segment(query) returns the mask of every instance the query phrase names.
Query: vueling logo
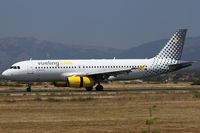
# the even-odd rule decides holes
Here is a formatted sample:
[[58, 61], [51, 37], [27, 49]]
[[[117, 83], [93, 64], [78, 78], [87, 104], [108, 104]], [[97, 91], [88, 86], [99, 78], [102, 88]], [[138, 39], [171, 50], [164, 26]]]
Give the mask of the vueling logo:
[[176, 39], [177, 40], [173, 40], [174, 43], [178, 43], [180, 41]]
[[62, 61], [58, 63], [61, 65], [72, 65], [74, 63], [67, 61]]
[[71, 65], [74, 63], [67, 61], [42, 61], [37, 63], [39, 64], [37, 65], [48, 65], [57, 66], [57, 67], [61, 65]]

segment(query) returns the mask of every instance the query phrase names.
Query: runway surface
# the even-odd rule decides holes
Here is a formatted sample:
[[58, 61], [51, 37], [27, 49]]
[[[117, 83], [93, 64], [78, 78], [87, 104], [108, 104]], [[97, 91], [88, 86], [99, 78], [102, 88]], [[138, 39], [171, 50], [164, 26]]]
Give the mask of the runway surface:
[[[63, 90], [58, 91], [34, 91], [34, 88], [32, 92], [20, 91], [0, 91], [0, 95], [18, 95], [31, 94], [29, 95], [34, 94], [41, 94], [46, 95], [54, 93], [55, 94], [60, 94], [64, 93], [73, 94], [99, 94], [103, 93], [107, 94], [126, 93], [156, 93], [161, 92], [165, 93], [170, 92], [187, 92], [200, 91], [200, 89], [198, 88], [176, 88], [178, 89], [174, 88], [169, 88], [171, 89], [128, 89], [124, 90], [122, 89], [112, 90], [114, 89], [110, 90], [106, 90], [106, 89], [103, 91], [98, 91], [92, 90], [94, 91], [77, 90], [73, 90], [65, 91], [67, 90], [61, 91]], [[40, 89], [42, 90], [42, 88]]]

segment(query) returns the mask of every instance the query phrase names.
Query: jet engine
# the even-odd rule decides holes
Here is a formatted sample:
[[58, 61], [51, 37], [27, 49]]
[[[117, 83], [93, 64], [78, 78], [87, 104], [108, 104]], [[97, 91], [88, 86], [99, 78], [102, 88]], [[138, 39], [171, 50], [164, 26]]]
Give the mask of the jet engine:
[[54, 82], [54, 85], [57, 87], [73, 87], [77, 88], [86, 87], [84, 88], [89, 87], [93, 87], [95, 84], [94, 80], [92, 78], [88, 77], [83, 77], [75, 76], [71, 76], [73, 77], [68, 77], [66, 81], [60, 81]]

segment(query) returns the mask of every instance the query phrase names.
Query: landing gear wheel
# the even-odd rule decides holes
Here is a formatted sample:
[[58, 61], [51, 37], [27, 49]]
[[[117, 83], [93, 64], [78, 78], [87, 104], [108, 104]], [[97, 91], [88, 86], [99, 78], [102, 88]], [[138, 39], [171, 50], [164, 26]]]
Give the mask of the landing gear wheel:
[[27, 92], [31, 92], [31, 84], [28, 84], [28, 88], [26, 90]]
[[88, 91], [92, 91], [93, 87], [86, 87], [87, 92]]
[[103, 86], [99, 84], [99, 85], [96, 86], [96, 91], [103, 91]]
[[28, 92], [31, 92], [31, 87], [29, 87], [25, 90]]

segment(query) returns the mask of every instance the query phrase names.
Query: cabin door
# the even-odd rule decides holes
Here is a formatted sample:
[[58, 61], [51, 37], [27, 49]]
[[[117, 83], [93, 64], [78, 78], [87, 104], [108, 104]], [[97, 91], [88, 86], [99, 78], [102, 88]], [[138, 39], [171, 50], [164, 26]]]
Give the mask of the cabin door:
[[27, 74], [33, 74], [34, 73], [33, 69], [33, 65], [31, 60], [30, 60], [27, 65]]

